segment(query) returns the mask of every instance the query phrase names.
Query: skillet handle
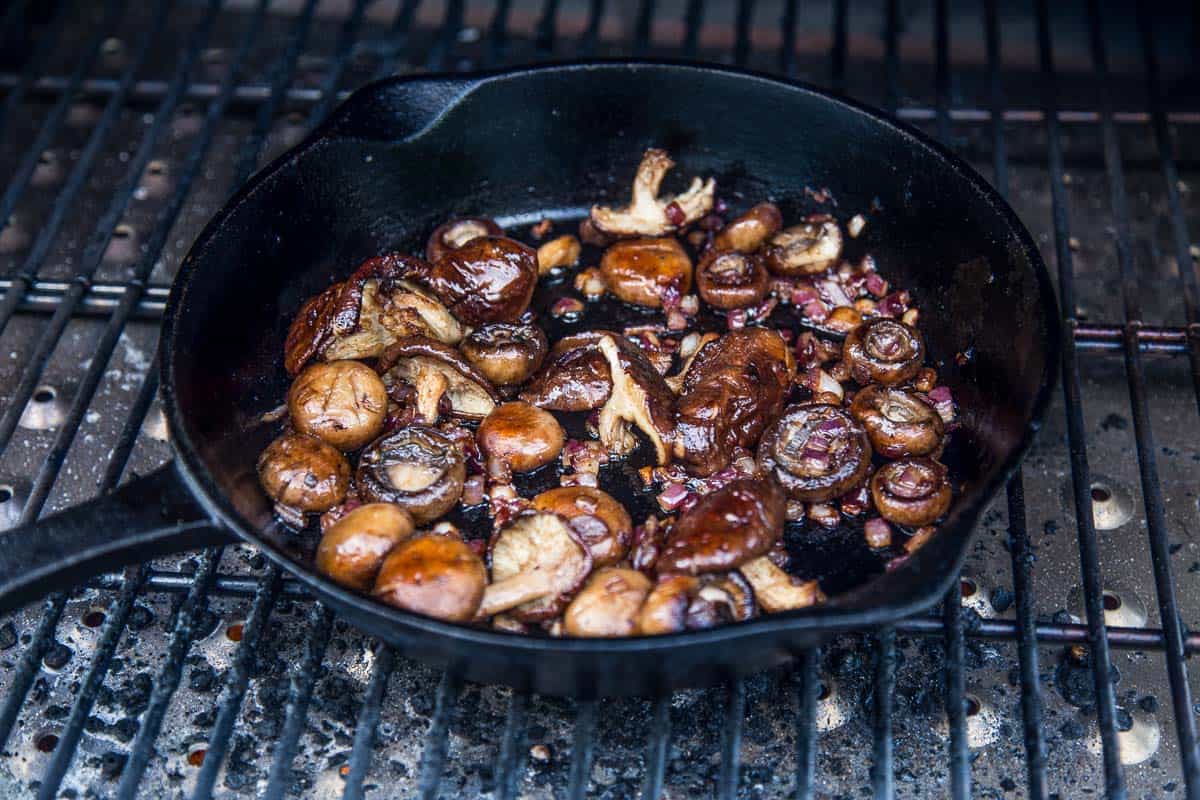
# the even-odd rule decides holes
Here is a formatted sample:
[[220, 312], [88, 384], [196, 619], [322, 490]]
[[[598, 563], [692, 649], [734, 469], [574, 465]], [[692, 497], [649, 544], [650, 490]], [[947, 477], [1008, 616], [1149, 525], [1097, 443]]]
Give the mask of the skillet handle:
[[455, 74], [387, 78], [361, 88], [345, 100], [320, 127], [311, 134], [310, 139], [319, 139], [327, 136], [388, 142], [396, 142], [414, 138], [436, 123], [439, 117], [456, 103], [480, 81], [474, 78]]
[[111, 492], [38, 521], [0, 533], [0, 613], [6, 613], [55, 590], [66, 589], [104, 572], [166, 554], [234, 541], [232, 534], [214, 522], [193, 498], [173, 462], [145, 476], [138, 477]]

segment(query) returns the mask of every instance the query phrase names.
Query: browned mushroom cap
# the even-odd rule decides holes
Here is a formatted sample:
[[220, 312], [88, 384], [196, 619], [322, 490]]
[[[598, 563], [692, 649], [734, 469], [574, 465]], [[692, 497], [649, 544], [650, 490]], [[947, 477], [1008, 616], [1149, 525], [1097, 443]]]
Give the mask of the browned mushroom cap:
[[429, 278], [429, 284], [454, 315], [465, 324], [475, 326], [489, 322], [516, 322], [528, 308], [538, 277], [536, 251], [520, 242], [501, 236], [485, 236], [471, 240], [459, 248], [446, 252], [433, 265]]
[[486, 584], [486, 571], [481, 558], [459, 539], [430, 533], [403, 541], [387, 556], [376, 580], [373, 595], [387, 604], [432, 617], [454, 622], [466, 622], [474, 619], [479, 608]]
[[427, 242], [425, 253], [426, 260], [432, 264], [442, 257], [447, 251], [460, 248], [474, 239], [484, 236], [504, 236], [504, 230], [491, 219], [483, 217], [464, 217], [451, 220], [434, 229]]
[[326, 511], [343, 500], [349, 487], [350, 467], [343, 455], [334, 447], [314, 437], [289, 431], [276, 439], [263, 451], [258, 460], [257, 467], [260, 482], [265, 491], [277, 505], [300, 512], [314, 513]]
[[510, 471], [521, 472], [531, 471], [554, 461], [561, 451], [565, 441], [564, 431], [554, 416], [548, 412], [520, 400], [498, 405], [481, 423], [476, 436], [477, 443], [488, 461], [488, 471], [494, 478], [503, 479]]
[[344, 586], [360, 591], [367, 591], [373, 584], [385, 557], [397, 544], [411, 536], [415, 528], [411, 514], [398, 506], [387, 503], [370, 503], [354, 509], [339, 520], [323, 534], [316, 551], [315, 564], [318, 571]]
[[920, 371], [925, 355], [925, 346], [920, 332], [905, 323], [888, 318], [876, 317], [862, 324], [848, 334], [843, 345], [843, 356], [850, 368], [851, 376], [860, 383], [876, 382], [888, 385], [896, 385], [912, 378]]
[[925, 455], [935, 452], [941, 447], [944, 433], [944, 423], [936, 409], [913, 393], [900, 389], [873, 384], [864, 388], [855, 395], [850, 408], [851, 413], [865, 428], [875, 451], [888, 458], [900, 458]]
[[528, 324], [493, 323], [478, 327], [462, 341], [460, 348], [465, 358], [496, 386], [511, 386], [523, 383], [540, 367], [546, 356], [548, 344], [545, 334], [538, 326]]
[[759, 606], [767, 613], [775, 613], [802, 608], [823, 602], [825, 597], [816, 580], [803, 581], [790, 575], [774, 563], [769, 557], [763, 556], [742, 564], [739, 570], [752, 587]]
[[731, 309], [757, 305], [765, 298], [768, 288], [768, 273], [758, 255], [712, 249], [703, 256], [696, 269], [696, 283], [701, 298], [711, 306], [721, 309]]
[[665, 381], [641, 351], [636, 348], [624, 337], [606, 334], [599, 339], [598, 346], [607, 361], [612, 381], [612, 392], [600, 411], [598, 428], [600, 440], [612, 453], [620, 455], [626, 454], [636, 447], [636, 441], [629, 431], [630, 424], [640, 429], [654, 447], [658, 465], [664, 465], [670, 460], [670, 439], [672, 435], [675, 398]]
[[592, 560], [587, 548], [581, 543], [564, 518], [549, 512], [532, 512], [518, 515], [498, 533], [492, 543], [490, 552], [492, 581], [485, 591], [479, 617], [488, 617], [511, 609], [514, 617], [527, 622], [553, 618], [560, 613], [591, 572]]
[[595, 566], [608, 566], [616, 563], [626, 556], [632, 541], [632, 520], [624, 506], [607, 493], [597, 488], [584, 486], [570, 486], [551, 489], [533, 497], [533, 505], [537, 510], [557, 513], [565, 518], [592, 555]]
[[296, 375], [309, 360], [319, 355], [324, 360], [375, 358], [400, 337], [415, 334], [425, 335], [447, 344], [458, 344], [464, 333], [462, 327], [441, 302], [415, 283], [410, 278], [422, 279], [431, 268], [424, 261], [398, 253], [366, 260], [347, 281], [331, 286], [305, 304], [290, 326], [285, 343], [285, 366], [289, 374]]
[[914, 527], [929, 525], [946, 513], [951, 503], [952, 491], [947, 478], [947, 467], [929, 458], [912, 458], [887, 463], [876, 472], [870, 483], [872, 498], [877, 509], [884, 518], [894, 523]]
[[592, 574], [587, 583], [566, 609], [564, 616], [564, 632], [571, 636], [592, 637], [616, 637], [629, 636], [636, 632], [638, 614], [652, 586], [651, 580], [637, 570], [614, 567], [605, 567]]
[[668, 535], [665, 546], [655, 566], [659, 574], [675, 573], [694, 574], [729, 571], [747, 560], [766, 553], [782, 535], [786, 512], [785, 498], [776, 481], [769, 479], [738, 479], [703, 497], [689, 510], [681, 514]]
[[812, 215], [802, 224], [786, 228], [771, 238], [764, 251], [768, 268], [776, 275], [788, 277], [800, 275], [821, 273], [837, 262], [842, 250], [842, 236], [838, 224], [829, 215]]
[[293, 426], [299, 431], [315, 436], [344, 451], [358, 449], [379, 435], [384, 425], [388, 399], [383, 382], [372, 369], [356, 361], [334, 361], [309, 365], [296, 379], [288, 391], [288, 409]]
[[609, 291], [624, 302], [657, 309], [663, 305], [663, 294], [668, 291], [676, 291], [680, 297], [690, 290], [692, 283], [692, 261], [681, 244], [672, 237], [625, 239], [606, 248], [600, 262], [600, 269]]
[[735, 571], [724, 575], [706, 575], [698, 577], [687, 575], [662, 575], [643, 603], [636, 620], [637, 632], [642, 635], [658, 635], [690, 630], [704, 629], [751, 618], [755, 612], [754, 594], [749, 585]]
[[599, 349], [598, 342], [605, 335], [618, 335], [607, 331], [592, 331], [566, 337], [555, 343], [544, 365], [520, 394], [520, 399], [542, 408], [559, 411], [584, 411], [598, 409], [610, 398], [612, 383], [608, 362]]
[[418, 525], [434, 521], [453, 507], [462, 494], [466, 471], [464, 454], [450, 439], [435, 429], [422, 426], [409, 426], [383, 436], [365, 449], [360, 457], [356, 478], [358, 491], [368, 500], [398, 504], [412, 515]]
[[729, 465], [736, 448], [754, 448], [768, 423], [780, 413], [795, 371], [795, 364], [791, 349], [776, 331], [755, 327], [730, 332], [702, 348], [685, 374], [676, 411], [673, 453], [694, 474], [709, 475]]
[[410, 336], [399, 340], [385, 351], [380, 360], [380, 369], [384, 371], [384, 384], [404, 382], [416, 390], [418, 412], [425, 422], [432, 423], [439, 419], [439, 404], [445, 399], [453, 415], [469, 419], [482, 419], [494, 409], [500, 397], [491, 383], [453, 348], [426, 337]]
[[752, 253], [758, 250], [764, 243], [778, 232], [782, 226], [782, 216], [778, 208], [773, 203], [765, 202], [756, 205], [721, 229], [713, 240], [713, 248], [720, 251], [734, 251], [742, 253]]
[[711, 210], [714, 201], [715, 181], [710, 177], [706, 182], [696, 177], [686, 192], [671, 198], [658, 198], [661, 182], [674, 163], [664, 150], [648, 149], [644, 154], [633, 183], [632, 198], [629, 207], [617, 209], [596, 205], [591, 208], [590, 221], [597, 230], [612, 236], [658, 236], [675, 231], [701, 218]]
[[822, 502], [840, 496], [864, 479], [870, 467], [872, 451], [865, 432], [861, 426], [841, 408], [823, 403], [806, 403], [792, 406], [766, 430], [759, 445], [757, 460], [763, 470], [775, 475], [791, 499], [813, 502]]

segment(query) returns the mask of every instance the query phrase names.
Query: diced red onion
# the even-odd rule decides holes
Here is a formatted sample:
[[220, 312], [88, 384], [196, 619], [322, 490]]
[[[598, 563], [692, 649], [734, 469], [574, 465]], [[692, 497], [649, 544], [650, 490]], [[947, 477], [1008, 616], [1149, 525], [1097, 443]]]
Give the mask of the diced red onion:
[[823, 431], [841, 431], [844, 427], [844, 421], [838, 418], [832, 418], [821, 421], [816, 427], [816, 430]]
[[736, 309], [727, 313], [726, 319], [729, 330], [736, 330], [744, 328], [747, 322], [747, 312], [743, 309]]
[[835, 307], [853, 305], [853, 298], [846, 293], [841, 284], [833, 280], [823, 280], [818, 282], [817, 286], [822, 298]]
[[815, 322], [824, 322], [830, 315], [829, 309], [819, 300], [813, 300], [803, 304], [803, 312], [806, 317]]
[[663, 309], [668, 312], [679, 308], [682, 300], [682, 294], [677, 281], [673, 281], [662, 287], [660, 293], [660, 297]]
[[664, 210], [667, 219], [672, 225], [677, 227], [682, 225], [686, 220], [686, 214], [676, 201], [671, 201]]
[[667, 329], [674, 331], [680, 331], [685, 330], [688, 326], [688, 319], [678, 310], [672, 310], [667, 313]]
[[581, 314], [585, 308], [582, 302], [575, 298], [569, 297], [564, 297], [556, 301], [551, 308], [551, 314], [556, 317], [563, 317]]
[[876, 297], [882, 298], [887, 294], [889, 286], [887, 281], [881, 277], [878, 273], [870, 272], [866, 278], [866, 287], [868, 292]]
[[778, 304], [778, 299], [774, 297], [768, 297], [761, 304], [750, 311], [750, 315], [753, 319], [761, 321], [767, 318]]
[[658, 505], [665, 511], [670, 512], [678, 508], [687, 498], [689, 494], [688, 489], [681, 484], [670, 484], [657, 498]]
[[886, 547], [890, 545], [892, 541], [892, 529], [888, 522], [882, 518], [878, 517], [869, 520], [865, 523], [864, 530], [865, 539], [869, 547], [876, 548]]
[[878, 307], [878, 312], [881, 316], [892, 317], [899, 317], [907, 310], [911, 301], [911, 297], [907, 291], [900, 291], [891, 293], [880, 300]]
[[462, 502], [466, 505], [476, 505], [484, 500], [484, 495], [485, 481], [483, 475], [473, 475], [465, 480], [463, 485]]
[[952, 422], [956, 416], [955, 408], [951, 392], [947, 386], [937, 386], [930, 391], [928, 397], [932, 402], [940, 417], [947, 423]]
[[819, 295], [816, 290], [810, 287], [802, 287], [798, 286], [791, 289], [790, 298], [793, 305], [802, 306], [810, 302], [819, 301]]

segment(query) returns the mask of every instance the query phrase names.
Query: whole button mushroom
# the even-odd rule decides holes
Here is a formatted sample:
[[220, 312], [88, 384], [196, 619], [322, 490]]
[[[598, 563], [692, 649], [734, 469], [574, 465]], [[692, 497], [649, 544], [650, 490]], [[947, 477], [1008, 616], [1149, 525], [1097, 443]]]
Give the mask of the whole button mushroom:
[[486, 618], [510, 610], [515, 618], [525, 622], [534, 622], [554, 618], [563, 610], [591, 572], [593, 564], [590, 553], [564, 519], [556, 514], [545, 512], [527, 512], [517, 516], [495, 536], [490, 548], [491, 582], [486, 588], [478, 616]]
[[548, 412], [521, 401], [514, 401], [499, 405], [481, 423], [475, 439], [487, 460], [488, 471], [495, 479], [506, 481], [511, 472], [528, 472], [553, 462], [561, 451], [565, 442], [565, 433], [555, 417]]
[[637, 616], [652, 586], [650, 579], [632, 568], [605, 567], [596, 571], [566, 609], [563, 619], [565, 633], [572, 636], [589, 637], [620, 637], [632, 635], [637, 630]]
[[257, 467], [260, 484], [289, 523], [303, 523], [303, 513], [314, 513], [326, 511], [341, 502], [348, 491], [350, 475], [349, 463], [338, 449], [312, 436], [295, 432], [288, 432], [275, 439], [259, 456]]
[[843, 345], [843, 356], [850, 369], [851, 376], [861, 384], [875, 382], [887, 385], [897, 385], [914, 377], [921, 370], [925, 355], [925, 346], [920, 332], [905, 323], [885, 317], [876, 317], [855, 328], [847, 335]]
[[309, 365], [295, 380], [289, 390], [287, 398], [289, 414], [294, 427], [301, 432], [315, 436], [343, 451], [356, 450], [377, 437], [383, 429], [388, 400], [384, 384], [375, 371], [357, 361], [335, 361]]
[[364, 498], [372, 501], [396, 504], [410, 513], [417, 524], [422, 525], [435, 521], [453, 507], [462, 495], [466, 472], [465, 460], [462, 451], [447, 437], [433, 428], [415, 425], [399, 429], [378, 439], [366, 448], [360, 457], [356, 478], [358, 490]]
[[422, 336], [402, 337], [384, 352], [379, 363], [385, 385], [401, 382], [413, 387], [416, 393], [417, 411], [424, 422], [432, 424], [440, 418], [443, 406], [454, 416], [469, 419], [482, 419], [492, 412], [500, 398], [490, 381], [463, 358], [458, 351], [438, 341]]
[[453, 622], [467, 622], [474, 619], [481, 603], [486, 584], [486, 570], [480, 557], [465, 543], [456, 537], [436, 534], [427, 534], [408, 539], [397, 546], [386, 558], [375, 582], [373, 595], [387, 604], [424, 615]]
[[825, 597], [816, 580], [805, 581], [790, 575], [778, 566], [767, 555], [744, 563], [738, 569], [752, 587], [759, 607], [767, 613], [775, 613], [803, 608], [824, 602]]
[[324, 533], [317, 547], [315, 562], [317, 570], [341, 585], [364, 592], [372, 587], [385, 557], [401, 542], [411, 536], [414, 530], [414, 523], [410, 514], [398, 506], [386, 503], [370, 503], [354, 509], [339, 520]]
[[548, 344], [545, 334], [539, 327], [530, 324], [493, 323], [481, 326], [470, 333], [460, 344], [460, 349], [465, 358], [494, 385], [500, 387], [510, 387], [525, 383], [542, 364], [547, 354]]
[[784, 277], [819, 274], [835, 264], [840, 257], [842, 249], [842, 235], [837, 222], [827, 215], [811, 215], [802, 224], [787, 228], [774, 235], [763, 249], [767, 265], [773, 274]]
[[735, 251], [741, 253], [752, 253], [758, 251], [766, 241], [776, 234], [782, 226], [782, 216], [780, 210], [773, 203], [765, 202], [756, 205], [723, 227], [713, 239], [713, 249], [720, 251]]
[[753, 618], [756, 608], [754, 592], [744, 578], [735, 571], [724, 574], [712, 574], [699, 576], [681, 575], [661, 575], [644, 601], [636, 620], [637, 633], [644, 635], [658, 635], [690, 630], [699, 630]]
[[471, 240], [460, 247], [446, 252], [434, 262], [428, 280], [437, 295], [456, 317], [466, 325], [475, 326], [490, 322], [517, 322], [529, 306], [538, 277], [536, 250], [504, 236], [482, 236]]
[[913, 393], [906, 390], [878, 385], [870, 385], [858, 392], [851, 403], [850, 412], [865, 428], [874, 450], [886, 458], [901, 458], [935, 453], [943, 445], [944, 423], [936, 409]]
[[913, 458], [886, 463], [872, 477], [870, 484], [872, 499], [877, 509], [884, 518], [894, 523], [912, 527], [918, 527], [931, 524], [946, 513], [951, 503], [952, 491], [948, 481], [948, 472], [945, 466], [929, 458]]
[[651, 308], [663, 307], [664, 294], [670, 291], [681, 297], [689, 292], [692, 284], [692, 261], [681, 244], [672, 237], [624, 239], [610, 246], [602, 255], [600, 269], [609, 291], [624, 302]]
[[533, 505], [536, 510], [557, 513], [566, 519], [579, 538], [589, 550], [596, 566], [610, 566], [622, 560], [628, 552], [633, 539], [633, 527], [631, 517], [623, 505], [606, 492], [597, 488], [585, 486], [570, 486], [551, 489], [533, 497]]
[[491, 219], [482, 217], [464, 217], [451, 220], [435, 228], [428, 239], [425, 252], [425, 258], [430, 264], [434, 263], [449, 251], [460, 248], [472, 240], [485, 236], [504, 236], [504, 230]]
[[658, 574], [678, 573], [691, 575], [728, 571], [748, 560], [767, 553], [781, 536], [786, 515], [785, 496], [776, 482], [769, 479], [738, 479], [703, 497], [689, 510], [681, 514], [670, 531], [656, 565]]
[[704, 301], [715, 308], [726, 310], [753, 306], [761, 303], [767, 294], [769, 277], [760, 257], [739, 252], [723, 252], [712, 248], [703, 256], [696, 269], [696, 281], [699, 294]]
[[519, 395], [520, 399], [544, 409], [571, 412], [597, 410], [610, 398], [612, 387], [612, 379], [607, 360], [597, 344], [604, 335], [618, 335], [607, 331], [592, 331], [566, 337], [555, 343], [543, 367], [524, 388]]
[[823, 502], [840, 496], [864, 480], [870, 468], [872, 451], [865, 432], [859, 423], [837, 406], [819, 403], [793, 405], [765, 431], [759, 446], [757, 460], [761, 469], [776, 476], [791, 499], [812, 502]]

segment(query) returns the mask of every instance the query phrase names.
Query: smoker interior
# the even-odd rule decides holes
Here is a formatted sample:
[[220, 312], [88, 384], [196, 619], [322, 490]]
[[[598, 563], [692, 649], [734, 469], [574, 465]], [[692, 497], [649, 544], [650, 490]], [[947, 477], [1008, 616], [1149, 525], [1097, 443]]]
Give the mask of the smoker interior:
[[1200, 471], [1194, 273], [1198, 152], [1194, 16], [1070, 3], [1039, 7], [962, 3], [471, 2], [49, 3], [0, 2], [0, 220], [0, 473], [0, 527], [75, 503], [168, 457], [152, 359], [168, 281], [202, 225], [252, 169], [297, 141], [348, 90], [384, 74], [484, 68], [587, 56], [661, 56], [733, 63], [830, 87], [895, 112], [950, 145], [1008, 196], [1056, 273], [1066, 335], [1063, 385], [1022, 475], [985, 516], [959, 583], [936, 613], [843, 637], [792, 665], [718, 688], [649, 698], [574, 702], [466, 683], [401, 658], [340, 622], [244, 545], [156, 561], [61, 592], [0, 622], [0, 788], [19, 796], [398, 796], [755, 796], [1168, 796], [1200, 793], [1188, 654], [1200, 640], [1186, 631], [1200, 616], [1195, 478]]

